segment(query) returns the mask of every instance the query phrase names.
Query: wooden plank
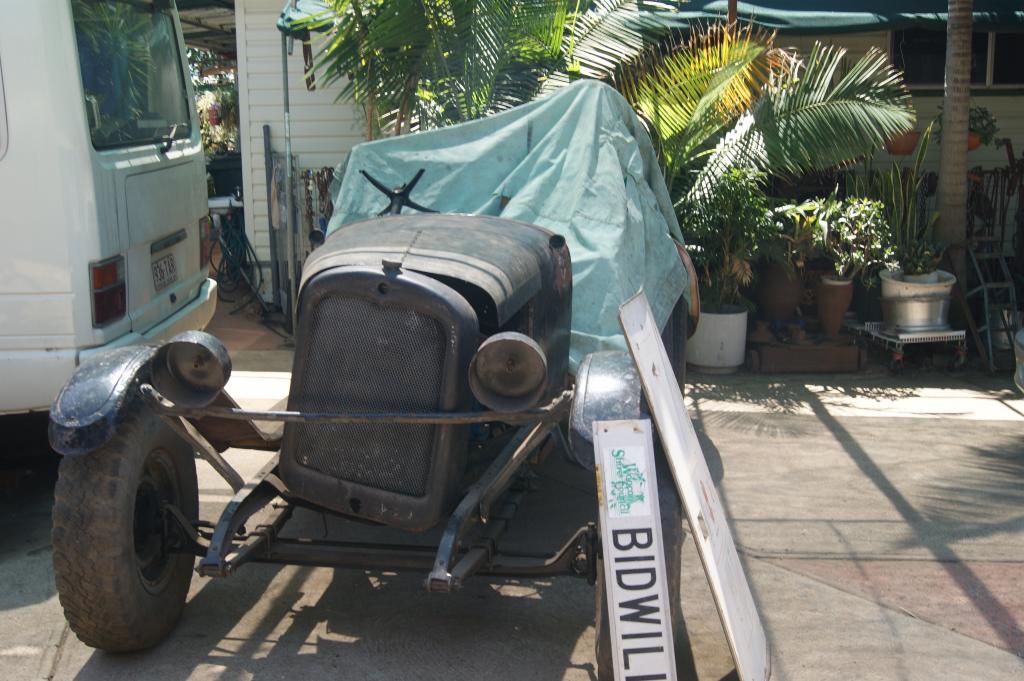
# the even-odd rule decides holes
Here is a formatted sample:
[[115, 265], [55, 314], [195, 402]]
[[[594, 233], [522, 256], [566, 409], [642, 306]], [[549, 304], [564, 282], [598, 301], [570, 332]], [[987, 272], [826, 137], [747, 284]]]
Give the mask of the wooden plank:
[[771, 661], [766, 635], [747, 580], [738, 556], [726, 516], [684, 402], [682, 394], [645, 295], [642, 291], [620, 306], [620, 322], [641, 378], [643, 389], [656, 424], [664, 452], [684, 506], [694, 540], [718, 610], [741, 681], [765, 681], [771, 676]]

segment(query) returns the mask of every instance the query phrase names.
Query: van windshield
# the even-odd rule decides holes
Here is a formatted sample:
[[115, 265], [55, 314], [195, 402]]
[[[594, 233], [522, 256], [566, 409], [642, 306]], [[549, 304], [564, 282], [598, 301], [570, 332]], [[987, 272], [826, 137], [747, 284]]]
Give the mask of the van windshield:
[[191, 133], [191, 117], [173, 19], [169, 11], [157, 9], [152, 3], [135, 0], [71, 0], [86, 110], [94, 148], [105, 149], [190, 137]]

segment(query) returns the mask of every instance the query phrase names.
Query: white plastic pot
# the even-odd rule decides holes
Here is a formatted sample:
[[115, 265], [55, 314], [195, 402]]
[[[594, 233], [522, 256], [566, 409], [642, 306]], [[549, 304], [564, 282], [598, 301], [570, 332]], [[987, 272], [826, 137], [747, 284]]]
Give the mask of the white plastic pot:
[[701, 311], [700, 319], [696, 332], [687, 342], [687, 363], [696, 371], [708, 373], [733, 373], [744, 363], [747, 328], [747, 309], [735, 306], [732, 311], [716, 312]]

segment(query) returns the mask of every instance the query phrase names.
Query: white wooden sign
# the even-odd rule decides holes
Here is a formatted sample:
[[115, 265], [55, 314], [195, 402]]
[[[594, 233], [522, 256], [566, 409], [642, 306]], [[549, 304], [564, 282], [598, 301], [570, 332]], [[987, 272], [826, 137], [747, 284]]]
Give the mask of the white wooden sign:
[[645, 294], [641, 291], [620, 307], [620, 322], [641, 377], [643, 388], [688, 519], [740, 677], [741, 681], [760, 681], [768, 679], [771, 673], [770, 655], [766, 636], [732, 538], [722, 504], [718, 496]]
[[676, 675], [670, 605], [661, 527], [653, 449], [652, 425], [649, 420], [595, 421], [593, 425], [604, 566], [604, 579], [616, 680], [621, 681], [675, 681]]

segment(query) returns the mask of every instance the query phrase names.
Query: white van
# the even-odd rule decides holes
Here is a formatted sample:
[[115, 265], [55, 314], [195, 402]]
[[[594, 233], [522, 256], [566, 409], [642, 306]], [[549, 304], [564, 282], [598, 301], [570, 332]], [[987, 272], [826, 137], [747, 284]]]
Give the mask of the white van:
[[203, 224], [208, 219], [204, 158], [183, 40], [172, 0], [0, 0], [0, 151], [0, 414], [46, 409], [78, 363], [110, 347], [166, 338], [182, 330], [203, 328], [211, 319], [216, 303], [216, 283], [209, 279], [200, 246]]

